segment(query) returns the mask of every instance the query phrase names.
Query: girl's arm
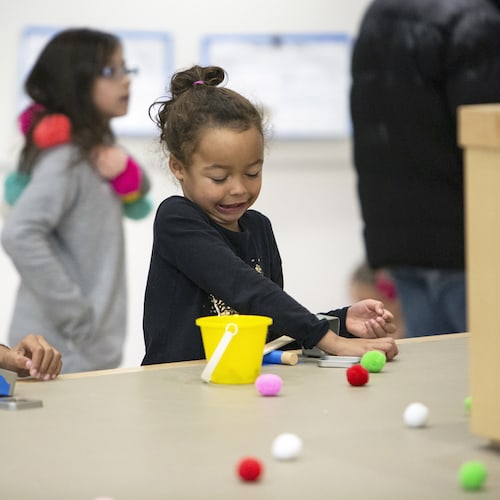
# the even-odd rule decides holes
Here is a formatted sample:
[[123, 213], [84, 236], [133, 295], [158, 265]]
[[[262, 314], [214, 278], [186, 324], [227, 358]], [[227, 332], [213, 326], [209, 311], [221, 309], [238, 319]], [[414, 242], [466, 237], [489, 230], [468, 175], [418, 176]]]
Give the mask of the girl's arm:
[[72, 160], [72, 148], [65, 146], [46, 153], [35, 168], [30, 181], [5, 222], [2, 234], [2, 243], [19, 273], [22, 281], [37, 298], [50, 318], [62, 335], [76, 343], [84, 342], [93, 331], [93, 314], [91, 306], [59, 261], [55, 254], [50, 242], [50, 236], [63, 218], [79, 192], [73, 177], [78, 171], [78, 166], [68, 167]]
[[172, 265], [208, 294], [212, 294], [242, 314], [257, 314], [272, 317], [274, 330], [297, 339], [306, 349], [322, 344], [325, 351], [334, 354], [349, 353], [356, 355], [376, 347], [388, 353], [388, 357], [395, 355], [395, 345], [393, 339], [341, 339], [329, 330], [328, 321], [319, 319], [290, 296], [277, 284], [270, 279], [256, 271], [236, 255], [218, 231], [210, 224], [206, 215], [190, 202], [180, 196], [169, 200], [160, 207], [155, 223], [155, 247], [160, 256]]
[[[155, 251], [164, 259], [207, 294], [211, 294], [242, 314], [258, 314], [273, 317], [273, 329], [277, 335], [285, 333], [298, 340], [306, 347], [313, 347], [328, 330], [328, 321], [320, 320], [286, 293], [280, 286], [264, 275], [258, 272], [236, 255], [226, 240], [210, 223], [206, 215], [185, 198], [176, 197], [168, 200], [161, 205], [155, 221]], [[281, 273], [268, 270], [277, 276]]]
[[115, 145], [102, 145], [95, 148], [91, 156], [93, 162], [102, 177], [109, 180], [115, 192], [121, 199], [124, 205], [125, 215], [133, 219], [141, 219], [148, 215], [152, 209], [152, 205], [146, 196], [150, 189], [150, 184], [149, 179], [144, 171], [133, 157], [120, 147]]

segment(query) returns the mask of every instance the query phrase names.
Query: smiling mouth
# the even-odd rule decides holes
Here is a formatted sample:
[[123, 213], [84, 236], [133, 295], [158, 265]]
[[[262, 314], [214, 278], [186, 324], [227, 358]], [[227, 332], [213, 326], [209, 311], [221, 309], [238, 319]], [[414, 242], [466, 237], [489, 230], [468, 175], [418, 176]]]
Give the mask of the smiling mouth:
[[220, 204], [219, 207], [221, 210], [226, 211], [236, 211], [241, 209], [245, 207], [246, 205], [245, 201], [240, 203], [228, 204]]

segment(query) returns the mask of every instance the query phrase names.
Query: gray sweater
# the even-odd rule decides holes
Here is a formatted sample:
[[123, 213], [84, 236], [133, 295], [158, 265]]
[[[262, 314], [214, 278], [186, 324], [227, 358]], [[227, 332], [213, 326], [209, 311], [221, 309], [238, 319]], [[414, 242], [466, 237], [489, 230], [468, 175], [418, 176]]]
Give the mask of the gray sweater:
[[43, 152], [35, 167], [29, 183], [7, 217], [2, 233], [2, 245], [19, 272], [20, 282], [9, 333], [9, 342], [14, 345], [27, 334], [34, 333], [42, 335], [63, 354], [63, 373], [112, 368], [120, 365], [126, 332], [126, 288], [124, 239], [121, 201], [114, 193], [110, 184], [99, 175], [90, 164], [84, 161], [75, 162], [77, 152], [74, 146], [64, 145]]

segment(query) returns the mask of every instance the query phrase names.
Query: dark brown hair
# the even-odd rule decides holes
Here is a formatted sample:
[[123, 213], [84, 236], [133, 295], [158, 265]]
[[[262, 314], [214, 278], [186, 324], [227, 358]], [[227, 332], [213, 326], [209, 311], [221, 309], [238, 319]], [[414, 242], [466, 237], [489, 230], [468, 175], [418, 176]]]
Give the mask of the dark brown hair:
[[20, 168], [29, 173], [32, 168], [38, 152], [31, 139], [31, 132], [40, 120], [47, 114], [62, 113], [70, 119], [72, 131], [72, 139], [81, 149], [84, 154], [89, 152], [95, 145], [105, 142], [111, 142], [114, 138], [108, 120], [104, 120], [94, 105], [92, 94], [95, 79], [100, 75], [102, 70], [109, 62], [114, 52], [120, 45], [120, 40], [112, 34], [85, 28], [63, 30], [55, 35], [43, 49], [26, 79], [24, 87], [27, 94], [33, 101], [44, 106], [42, 113], [36, 113], [35, 118], [27, 135], [25, 145], [21, 154]]
[[206, 67], [195, 66], [191, 68], [174, 74], [170, 84], [170, 99], [156, 101], [150, 108], [150, 116], [154, 107], [159, 107], [155, 120], [160, 130], [160, 140], [167, 150], [185, 165], [190, 165], [191, 156], [196, 149], [201, 133], [207, 127], [229, 128], [244, 131], [254, 127], [264, 136], [263, 123], [263, 116], [262, 111], [240, 94], [227, 88], [217, 86], [225, 80], [226, 74], [222, 68], [215, 66]]

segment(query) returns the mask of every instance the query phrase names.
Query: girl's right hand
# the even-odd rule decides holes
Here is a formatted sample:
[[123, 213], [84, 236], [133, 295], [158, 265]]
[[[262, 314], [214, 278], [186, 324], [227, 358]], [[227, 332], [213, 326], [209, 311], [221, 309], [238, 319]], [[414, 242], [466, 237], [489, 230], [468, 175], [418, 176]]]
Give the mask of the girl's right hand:
[[378, 350], [384, 353], [388, 360], [392, 360], [398, 353], [398, 347], [393, 337], [386, 337], [371, 339], [356, 338], [354, 339], [341, 337], [335, 334], [333, 331], [329, 330], [322, 339], [318, 342], [317, 347], [330, 355], [349, 356], [362, 356], [367, 352], [373, 350]]
[[93, 163], [102, 177], [109, 180], [113, 180], [126, 170], [128, 155], [120, 146], [113, 146], [99, 145], [94, 148], [91, 154], [91, 159]]
[[62, 367], [62, 360], [61, 353], [47, 342], [43, 336], [31, 334], [26, 336], [15, 346], [11, 349], [4, 349], [0, 356], [0, 360], [3, 368], [17, 372], [21, 376], [26, 376], [30, 375], [35, 378], [44, 381], [53, 379], [57, 377], [61, 371]]

